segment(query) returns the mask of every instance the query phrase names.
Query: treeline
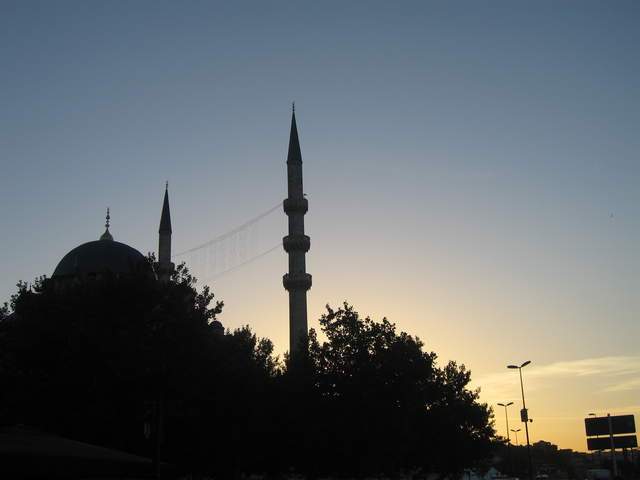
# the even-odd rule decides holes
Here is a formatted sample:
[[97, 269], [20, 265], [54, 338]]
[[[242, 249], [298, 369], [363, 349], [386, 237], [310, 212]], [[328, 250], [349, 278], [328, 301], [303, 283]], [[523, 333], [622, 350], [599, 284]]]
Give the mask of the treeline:
[[157, 434], [161, 440], [161, 459], [189, 472], [218, 474], [298, 472], [307, 475], [362, 475], [414, 471], [452, 473], [487, 457], [494, 433], [490, 408], [478, 402], [478, 393], [469, 389], [470, 372], [453, 361], [439, 368], [434, 352], [424, 352], [422, 341], [397, 329], [386, 318], [379, 322], [362, 317], [347, 303], [321, 317], [322, 342], [312, 329], [307, 354], [279, 361], [269, 340], [257, 338], [248, 327], [224, 332], [217, 318], [223, 308], [206, 286], [198, 293], [186, 268], [180, 265], [171, 282], [165, 285], [145, 277], [115, 278], [106, 275], [90, 281], [62, 283], [42, 278], [31, 287], [20, 283], [10, 306], [0, 309], [0, 422], [5, 425], [24, 424], [71, 438], [152, 457]]

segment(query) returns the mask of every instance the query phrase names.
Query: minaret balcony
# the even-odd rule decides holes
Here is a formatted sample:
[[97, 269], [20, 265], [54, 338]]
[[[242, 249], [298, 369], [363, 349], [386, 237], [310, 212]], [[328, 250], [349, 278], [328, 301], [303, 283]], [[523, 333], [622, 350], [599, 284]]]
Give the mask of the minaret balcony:
[[288, 198], [284, 200], [283, 205], [284, 210], [287, 215], [298, 213], [299, 214], [305, 214], [308, 210], [308, 200], [305, 198]]
[[283, 284], [285, 289], [289, 291], [294, 290], [310, 290], [312, 283], [312, 276], [309, 274], [301, 272], [296, 273], [288, 273], [283, 276]]
[[308, 252], [310, 248], [310, 240], [309, 236], [301, 234], [291, 234], [283, 237], [283, 245], [284, 249], [287, 253], [292, 252]]

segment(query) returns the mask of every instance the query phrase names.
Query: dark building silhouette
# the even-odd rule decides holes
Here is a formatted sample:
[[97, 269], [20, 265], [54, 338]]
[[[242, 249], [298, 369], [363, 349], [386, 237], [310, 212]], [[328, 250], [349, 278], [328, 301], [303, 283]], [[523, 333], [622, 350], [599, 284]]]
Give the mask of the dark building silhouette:
[[[302, 158], [294, 109], [292, 116], [287, 160], [288, 196], [283, 203], [284, 211], [288, 217], [288, 235], [283, 238], [283, 247], [288, 254], [289, 272], [283, 276], [283, 285], [289, 293], [289, 315], [290, 337], [289, 350], [292, 354], [300, 348], [305, 348], [308, 331], [306, 293], [312, 286], [312, 276], [306, 272], [305, 255], [310, 247], [310, 240], [304, 231], [304, 216], [308, 210], [308, 202], [304, 195], [303, 184]], [[110, 214], [107, 209], [105, 231], [98, 240], [87, 242], [73, 249], [63, 257], [55, 269], [52, 278], [63, 284], [70, 281], [82, 281], [88, 278], [95, 278], [107, 273], [118, 276], [142, 272], [154, 275], [153, 270], [144, 256], [136, 249], [124, 243], [115, 241], [109, 229]], [[168, 188], [168, 183], [165, 189], [159, 228], [158, 256], [155, 271], [158, 281], [168, 282], [176, 266], [171, 261], [171, 250], [172, 232]]]

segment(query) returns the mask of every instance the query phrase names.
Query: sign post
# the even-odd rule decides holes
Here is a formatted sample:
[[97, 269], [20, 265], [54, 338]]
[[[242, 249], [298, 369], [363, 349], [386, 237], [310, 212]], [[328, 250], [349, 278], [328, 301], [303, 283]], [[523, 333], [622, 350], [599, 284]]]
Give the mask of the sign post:
[[[637, 446], [637, 439], [636, 435], [618, 435], [621, 434], [636, 434], [634, 415], [612, 416], [608, 413], [606, 417], [593, 417], [585, 418], [585, 428], [587, 437], [591, 437], [595, 436], [596, 438], [587, 438], [588, 450], [602, 450], [607, 448], [611, 449], [612, 468], [614, 478], [618, 476], [618, 472], [615, 451], [616, 448], [632, 448]], [[597, 438], [599, 435], [608, 435], [609, 439], [603, 438]]]

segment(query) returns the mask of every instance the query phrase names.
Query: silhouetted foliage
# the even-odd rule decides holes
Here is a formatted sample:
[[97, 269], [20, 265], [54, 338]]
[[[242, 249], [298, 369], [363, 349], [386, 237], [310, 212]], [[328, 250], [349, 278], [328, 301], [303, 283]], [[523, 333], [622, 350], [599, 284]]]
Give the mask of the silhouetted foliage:
[[[315, 450], [322, 453], [313, 456], [306, 468], [321, 473], [341, 473], [356, 474], [389, 473], [420, 468], [426, 471], [447, 473], [456, 471], [482, 458], [488, 453], [492, 436], [491, 413], [486, 405], [477, 402], [478, 393], [467, 389], [471, 374], [463, 367], [451, 362], [441, 369], [436, 366], [436, 353], [424, 351], [420, 340], [396, 329], [386, 318], [379, 322], [362, 317], [347, 303], [335, 311], [329, 307], [319, 322], [327, 340], [321, 343], [312, 329], [309, 338], [309, 360], [305, 371], [313, 376], [313, 382], [307, 382], [313, 393], [313, 414], [303, 426], [316, 425], [313, 441]], [[305, 411], [312, 412], [308, 405], [302, 404]], [[304, 450], [298, 454], [304, 458]]]
[[435, 354], [424, 352], [422, 341], [396, 329], [388, 320], [362, 319], [348, 303], [336, 311], [329, 308], [319, 321], [327, 341], [320, 342], [315, 331], [310, 331], [308, 353], [279, 363], [270, 340], [257, 338], [248, 327], [225, 333], [217, 319], [223, 306], [205, 286], [199, 293], [186, 267], [181, 264], [168, 284], [143, 275], [117, 278], [106, 274], [83, 282], [59, 282], [41, 278], [30, 287], [21, 282], [9, 308], [0, 308], [0, 422], [13, 424], [22, 423], [73, 438], [151, 456], [154, 443], [145, 437], [145, 422], [155, 432], [155, 418], [162, 418], [162, 458], [192, 471], [228, 475], [243, 472], [276, 473], [294, 470], [306, 474], [365, 474], [420, 469], [426, 472], [454, 472], [484, 457], [493, 433], [490, 410], [478, 401], [478, 393], [468, 390], [469, 371], [453, 362], [439, 369]]
[[238, 446], [228, 439], [234, 435], [246, 435], [252, 416], [249, 405], [276, 373], [277, 365], [270, 340], [259, 340], [247, 327], [225, 334], [216, 318], [223, 306], [205, 286], [199, 293], [194, 287], [195, 280], [182, 264], [177, 268], [171, 283], [163, 284], [147, 276], [115, 277], [107, 274], [82, 282], [39, 279], [31, 288], [21, 282], [11, 302], [14, 315], [3, 309], [0, 325], [0, 422], [7, 424], [26, 424], [73, 438], [151, 456], [153, 451], [152, 442], [144, 436], [145, 422], [149, 423], [153, 406], [162, 403], [165, 459], [204, 467], [222, 458]]

